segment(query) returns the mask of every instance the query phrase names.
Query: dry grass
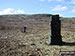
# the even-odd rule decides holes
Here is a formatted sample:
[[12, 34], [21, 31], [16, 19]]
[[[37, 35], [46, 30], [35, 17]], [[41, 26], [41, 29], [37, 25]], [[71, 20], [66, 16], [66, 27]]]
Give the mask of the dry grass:
[[[20, 29], [12, 29], [8, 30], [10, 29], [6, 30], [7, 29], [3, 30], [0, 30], [0, 56], [59, 56], [59, 53], [60, 49], [66, 51], [75, 51], [74, 48], [75, 50], [75, 46], [62, 46], [54, 45], [56, 46], [48, 45], [44, 42], [46, 42], [46, 40], [48, 40], [50, 32], [49, 22], [49, 18], [45, 19], [31, 19], [27, 20], [27, 19], [21, 22], [16, 22], [16, 25], [19, 27], [20, 26]], [[75, 30], [74, 32], [75, 28], [72, 27], [72, 25], [74, 26], [75, 24], [73, 24], [71, 24], [71, 28], [67, 27], [68, 25], [69, 27], [69, 23], [66, 24], [66, 20], [62, 19], [62, 31], [61, 32], [63, 41], [68, 42], [75, 42]], [[27, 32], [25, 33], [22, 32], [23, 28], [21, 28], [21, 27], [25, 26], [27, 27]], [[14, 22], [10, 24], [12, 25], [13, 27], [15, 23]], [[4, 25], [9, 26], [11, 25], [5, 24], [1, 24]], [[4, 22], [7, 23], [11, 23], [9, 22]], [[72, 28], [74, 29], [71, 29]]]

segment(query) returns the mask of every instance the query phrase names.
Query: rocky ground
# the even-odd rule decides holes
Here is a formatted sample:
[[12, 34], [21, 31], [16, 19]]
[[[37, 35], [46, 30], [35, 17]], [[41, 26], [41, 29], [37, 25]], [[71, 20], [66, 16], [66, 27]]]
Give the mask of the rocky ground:
[[[46, 40], [50, 39], [49, 38], [50, 32], [50, 26], [49, 22], [50, 24], [50, 19], [49, 15], [45, 16], [36, 16], [36, 14], [34, 18], [33, 16], [28, 17], [30, 16], [25, 16], [21, 15], [20, 17], [19, 14], [17, 18], [17, 16], [11, 16], [13, 17], [9, 16], [8, 17], [6, 16], [1, 16], [0, 21], [0, 56], [60, 56], [59, 53], [60, 50], [65, 51], [75, 51], [75, 45], [73, 46], [66, 46], [68, 45], [64, 46], [63, 44], [63, 46], [53, 45], [48, 45], [46, 44]], [[64, 42], [71, 42], [69, 43], [75, 42], [75, 19], [68, 19], [60, 18], [61, 22], [61, 32], [62, 38]], [[24, 34], [23, 29], [24, 26], [28, 27], [27, 28], [26, 32]], [[3, 20], [1, 19], [2, 17], [3, 19]], [[7, 20], [5, 19], [6, 17], [7, 19]], [[10, 19], [11, 18], [13, 19]]]

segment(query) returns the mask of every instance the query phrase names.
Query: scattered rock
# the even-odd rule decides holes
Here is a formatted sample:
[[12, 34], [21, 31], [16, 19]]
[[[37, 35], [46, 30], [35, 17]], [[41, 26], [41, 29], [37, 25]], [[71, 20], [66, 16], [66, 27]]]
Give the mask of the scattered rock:
[[32, 43], [30, 44], [35, 46], [37, 44], [34, 43]]

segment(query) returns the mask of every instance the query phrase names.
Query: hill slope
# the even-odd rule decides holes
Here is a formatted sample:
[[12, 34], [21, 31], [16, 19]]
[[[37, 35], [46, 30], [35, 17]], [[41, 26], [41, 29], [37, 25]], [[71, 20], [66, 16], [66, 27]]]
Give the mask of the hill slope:
[[[50, 46], [52, 45], [48, 46], [45, 42], [47, 42], [45, 41], [49, 39], [50, 31], [50, 16], [52, 15], [46, 14], [37, 14], [35, 15], [6, 15], [0, 16], [0, 56], [40, 56], [38, 55], [43, 56], [52, 56], [56, 55], [54, 56], [59, 56], [59, 52], [61, 48], [61, 50], [74, 51], [75, 47], [75, 46]], [[67, 18], [60, 18], [61, 22], [61, 33], [63, 41], [68, 42], [75, 42], [75, 19]], [[23, 31], [23, 27], [26, 26], [27, 28], [26, 32], [25, 33], [21, 31]]]

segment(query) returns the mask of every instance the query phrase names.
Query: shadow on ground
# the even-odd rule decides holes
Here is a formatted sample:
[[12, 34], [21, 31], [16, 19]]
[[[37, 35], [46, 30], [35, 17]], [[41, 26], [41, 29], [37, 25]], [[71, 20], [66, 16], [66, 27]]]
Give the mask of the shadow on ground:
[[64, 45], [69, 46], [75, 46], [75, 42], [71, 43], [67, 42], [62, 42], [63, 47]]

